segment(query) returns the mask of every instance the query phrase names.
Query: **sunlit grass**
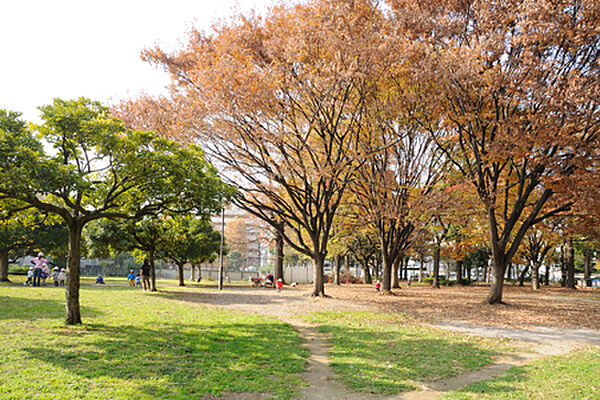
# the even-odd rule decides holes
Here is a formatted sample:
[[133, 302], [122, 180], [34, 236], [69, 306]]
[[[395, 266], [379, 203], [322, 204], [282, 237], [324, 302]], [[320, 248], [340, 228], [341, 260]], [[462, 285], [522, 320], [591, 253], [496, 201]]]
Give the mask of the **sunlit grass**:
[[85, 278], [81, 293], [83, 326], [64, 327], [64, 289], [51, 287], [34, 288], [22, 286], [20, 282], [0, 285], [0, 399], [181, 399], [200, 398], [206, 393], [219, 394], [230, 392], [265, 392], [274, 398], [291, 398], [297, 395], [297, 389], [302, 383], [298, 373], [305, 368], [307, 354], [296, 331], [290, 326], [270, 318], [243, 314], [208, 306], [185, 304], [160, 295], [126, 287], [125, 280], [109, 278], [106, 285], [89, 284], [94, 280]]
[[320, 312], [309, 314], [305, 319], [320, 325], [319, 330], [330, 334], [332, 348], [330, 352], [331, 364], [341, 382], [356, 391], [360, 391], [391, 394], [418, 388], [418, 383], [454, 376], [467, 371], [478, 369], [492, 362], [493, 357], [503, 352], [510, 351], [510, 347], [505, 341], [470, 337], [422, 326], [413, 319], [402, 314], [359, 312]]
[[475, 399], [492, 400], [540, 399], [549, 400], [563, 400], [572, 399], [583, 400], [600, 399], [600, 346], [595, 346], [564, 356], [556, 356], [534, 362], [526, 366], [511, 369], [507, 373], [496, 379], [474, 383], [459, 391], [441, 397], [447, 400], [471, 400]]

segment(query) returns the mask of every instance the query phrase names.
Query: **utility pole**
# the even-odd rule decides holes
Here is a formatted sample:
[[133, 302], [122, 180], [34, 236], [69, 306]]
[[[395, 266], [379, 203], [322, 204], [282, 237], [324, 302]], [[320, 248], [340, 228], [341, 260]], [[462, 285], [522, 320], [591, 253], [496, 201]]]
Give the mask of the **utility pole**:
[[220, 261], [219, 270], [218, 289], [219, 291], [223, 290], [223, 269], [224, 263], [223, 256], [224, 234], [224, 223], [225, 209], [223, 205], [222, 206], [221, 234], [220, 245]]

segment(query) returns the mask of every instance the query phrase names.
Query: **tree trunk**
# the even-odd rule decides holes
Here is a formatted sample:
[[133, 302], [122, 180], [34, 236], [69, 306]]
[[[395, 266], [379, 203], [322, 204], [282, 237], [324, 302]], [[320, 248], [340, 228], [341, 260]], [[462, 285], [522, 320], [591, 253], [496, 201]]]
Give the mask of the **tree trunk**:
[[401, 267], [402, 257], [399, 257], [393, 262], [392, 267], [392, 288], [396, 289], [400, 288], [399, 281], [399, 272], [401, 271]]
[[0, 253], [0, 282], [9, 282], [8, 273], [8, 266], [9, 262], [8, 257], [8, 250], [1, 250]]
[[350, 254], [346, 254], [345, 259], [345, 266], [346, 270], [349, 274], [350, 271], [351, 261], [351, 256]]
[[151, 290], [152, 292], [156, 292], [157, 291], [156, 282], [156, 277], [154, 259], [154, 248], [152, 248], [149, 252], [150, 275]]
[[419, 254], [419, 267], [418, 278], [418, 282], [422, 282], [423, 275], [424, 269], [424, 258], [423, 254]]
[[532, 276], [532, 289], [535, 290], [539, 290], [540, 286], [539, 285], [539, 267], [540, 267], [537, 263], [532, 266], [531, 272]]
[[565, 287], [566, 285], [566, 274], [567, 268], [566, 264], [565, 251], [565, 247], [567, 246], [561, 246], [560, 265], [560, 270], [561, 274], [560, 283], [561, 287]]
[[340, 273], [342, 260], [342, 256], [338, 254], [335, 258], [334, 268], [333, 273], [334, 274], [333, 279], [333, 283], [336, 285], [340, 285]]
[[591, 286], [591, 268], [592, 254], [589, 250], [584, 252], [584, 287], [587, 287]]
[[389, 293], [391, 290], [392, 267], [388, 256], [382, 252], [383, 275], [382, 287], [383, 291]]
[[486, 303], [491, 304], [502, 304], [502, 299], [504, 279], [507, 264], [504, 259], [504, 253], [497, 245], [497, 243], [492, 243], [492, 263], [491, 267], [492, 273], [492, 278], [490, 291], [486, 300]]
[[195, 266], [193, 263], [191, 266], [191, 278], [192, 282], [195, 282], [196, 281], [195, 272]]
[[569, 239], [567, 243], [567, 272], [566, 287], [571, 289], [575, 289], [575, 250], [573, 244], [573, 239]]
[[179, 263], [177, 264], [179, 276], [179, 286], [185, 286], [184, 277], [184, 265], [183, 263]]
[[284, 228], [282, 223], [279, 229], [276, 229], [275, 235], [276, 233], [275, 243], [276, 247], [275, 262], [275, 281], [280, 279], [285, 283], [284, 275], [283, 271], [284, 251], [284, 239], [282, 231]]
[[513, 266], [512, 263], [508, 263], [507, 267], [506, 268], [506, 279], [509, 280], [511, 279], [512, 274], [512, 270]]
[[364, 260], [363, 270], [364, 268], [365, 282], [367, 284], [372, 284], [372, 279], [370, 271], [370, 270], [368, 259], [368, 258]]
[[457, 284], [462, 285], [464, 285], [464, 282], [462, 277], [463, 273], [463, 262], [461, 261], [457, 261], [456, 264], [456, 272]]
[[436, 244], [434, 251], [433, 270], [433, 288], [438, 289], [440, 288], [439, 281], [440, 258], [440, 245]]
[[525, 265], [523, 270], [521, 272], [518, 279], [519, 283], [519, 286], [524, 286], [524, 282], [525, 278], [526, 275], [529, 270], [529, 266], [527, 265]]
[[546, 265], [545, 274], [545, 285], [548, 286], [549, 286], [550, 270], [550, 266], [548, 265]]
[[79, 221], [74, 221], [69, 224], [69, 242], [66, 287], [66, 325], [74, 325], [82, 323], [80, 311], [79, 297], [80, 283], [80, 270], [81, 248], [81, 237], [82, 227]]
[[310, 297], [318, 297], [316, 296], [324, 297], [325, 295], [324, 287], [323, 270], [325, 255], [318, 253], [313, 255], [314, 269], [314, 290]]

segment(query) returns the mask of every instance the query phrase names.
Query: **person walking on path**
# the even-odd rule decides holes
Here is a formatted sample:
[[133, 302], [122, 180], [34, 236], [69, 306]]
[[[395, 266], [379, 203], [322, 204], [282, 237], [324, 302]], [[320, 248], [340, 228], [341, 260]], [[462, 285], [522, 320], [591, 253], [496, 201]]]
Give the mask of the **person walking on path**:
[[143, 264], [140, 270], [140, 273], [142, 277], [142, 282], [144, 291], [149, 290], [150, 290], [150, 267], [149, 263], [147, 259], [145, 259]]

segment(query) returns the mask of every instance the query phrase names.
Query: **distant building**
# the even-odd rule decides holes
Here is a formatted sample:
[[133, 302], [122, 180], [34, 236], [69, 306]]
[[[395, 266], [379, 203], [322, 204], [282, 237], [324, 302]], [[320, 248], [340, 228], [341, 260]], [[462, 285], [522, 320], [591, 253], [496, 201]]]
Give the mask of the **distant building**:
[[[256, 218], [244, 211], [234, 206], [230, 206], [225, 209], [224, 220], [226, 227], [230, 221], [236, 218], [240, 218], [244, 219], [246, 226], [246, 253], [241, 268], [243, 272], [256, 273], [265, 265], [272, 262], [272, 256], [269, 250], [269, 246], [263, 243], [264, 239], [270, 237], [271, 233], [269, 229], [264, 225], [259, 223]], [[212, 224], [215, 231], [222, 232], [222, 215], [214, 215], [211, 219]], [[214, 263], [210, 263], [202, 264], [203, 271], [218, 270], [219, 262], [218, 257]]]

